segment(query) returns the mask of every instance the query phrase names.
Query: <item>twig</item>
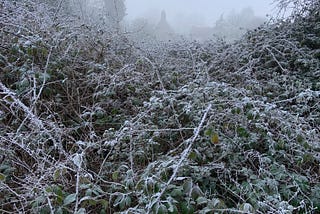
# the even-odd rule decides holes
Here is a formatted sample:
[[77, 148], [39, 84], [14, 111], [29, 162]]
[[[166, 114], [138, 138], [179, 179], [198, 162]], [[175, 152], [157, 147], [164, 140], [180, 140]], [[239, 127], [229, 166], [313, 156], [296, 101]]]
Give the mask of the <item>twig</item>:
[[193, 136], [189, 145], [183, 152], [179, 161], [172, 175], [160, 193], [155, 200], [147, 205], [147, 213], [150, 213], [150, 211], [154, 204], [155, 204], [160, 201], [160, 199], [165, 192], [172, 181], [173, 181], [177, 174], [179, 169], [181, 166], [183, 162], [187, 157], [190, 152], [193, 145], [195, 141], [199, 134], [205, 120], [209, 111], [211, 108], [211, 104], [209, 104], [202, 118], [200, 123], [195, 132], [194, 136]]

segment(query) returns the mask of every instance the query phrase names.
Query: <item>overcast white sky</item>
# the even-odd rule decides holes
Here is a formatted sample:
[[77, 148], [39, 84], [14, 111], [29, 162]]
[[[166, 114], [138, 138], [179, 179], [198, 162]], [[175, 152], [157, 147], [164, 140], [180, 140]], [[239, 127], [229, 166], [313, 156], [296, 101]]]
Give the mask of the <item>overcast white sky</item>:
[[244, 8], [250, 6], [254, 10], [256, 15], [263, 16], [265, 17], [266, 14], [271, 14], [274, 7], [273, 3], [272, 5], [273, 0], [125, 0], [127, 9], [127, 18], [131, 19], [143, 16], [147, 16], [149, 19], [151, 15], [160, 17], [160, 11], [164, 9], [166, 11], [169, 22], [173, 21], [180, 17], [180, 20], [184, 16], [188, 19], [193, 16], [195, 20], [207, 25], [211, 25], [219, 18], [221, 14], [228, 14], [231, 10], [239, 11]]

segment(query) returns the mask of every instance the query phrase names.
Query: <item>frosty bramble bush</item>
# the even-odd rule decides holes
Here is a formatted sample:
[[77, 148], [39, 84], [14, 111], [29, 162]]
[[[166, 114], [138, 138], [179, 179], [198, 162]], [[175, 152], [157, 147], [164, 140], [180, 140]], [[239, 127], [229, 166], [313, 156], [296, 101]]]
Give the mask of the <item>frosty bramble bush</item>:
[[272, 23], [246, 34], [242, 40], [229, 44], [219, 40], [200, 43], [183, 40], [166, 43], [135, 43], [128, 40], [124, 35], [116, 36], [101, 28], [62, 12], [57, 13], [45, 4], [37, 4], [33, 1], [3, 1], [0, 6], [1, 14], [0, 81], [0, 208], [1, 212], [53, 213], [230, 213], [313, 213], [319, 210], [320, 193], [319, 174], [319, 117], [319, 61], [317, 43], [319, 15], [313, 7], [307, 8], [310, 13], [296, 14], [293, 20]]

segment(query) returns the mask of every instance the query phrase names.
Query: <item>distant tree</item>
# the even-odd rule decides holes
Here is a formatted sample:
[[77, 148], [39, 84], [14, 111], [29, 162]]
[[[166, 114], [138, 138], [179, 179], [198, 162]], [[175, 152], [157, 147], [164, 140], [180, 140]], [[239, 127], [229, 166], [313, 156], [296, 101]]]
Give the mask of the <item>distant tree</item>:
[[171, 39], [174, 35], [174, 31], [170, 25], [169, 24], [166, 17], [166, 12], [163, 10], [161, 13], [161, 18], [159, 22], [156, 26], [155, 28], [155, 32], [157, 36], [158, 39], [163, 40], [167, 40]]
[[143, 18], [137, 18], [132, 21], [130, 26], [130, 30], [135, 38], [138, 40], [141, 40], [141, 38], [145, 38], [153, 37], [154, 35], [154, 25], [151, 24], [147, 19]]
[[113, 27], [119, 27], [121, 22], [126, 14], [126, 9], [124, 0], [102, 0], [103, 9], [104, 17], [109, 25]]
[[[73, 9], [74, 8], [73, 1], [71, 0], [44, 0], [44, 2], [54, 9], [56, 12], [57, 13], [62, 12], [62, 11], [66, 13], [70, 13]], [[85, 0], [79, 0], [78, 5], [83, 5]]]
[[264, 18], [259, 17], [255, 15], [253, 10], [249, 7], [243, 9], [239, 12], [233, 11], [231, 11], [229, 15], [225, 18], [221, 15], [220, 19], [217, 20], [213, 29], [214, 34], [220, 37], [222, 37], [229, 41], [231, 41], [240, 38], [240, 36], [244, 34], [247, 30], [251, 30], [258, 27], [259, 26], [264, 23]]
[[47, 4], [57, 11], [63, 11], [69, 14], [72, 13], [76, 15], [81, 17], [83, 21], [102, 25], [108, 28], [119, 29], [120, 23], [123, 19], [126, 14], [125, 0], [44, 0]]

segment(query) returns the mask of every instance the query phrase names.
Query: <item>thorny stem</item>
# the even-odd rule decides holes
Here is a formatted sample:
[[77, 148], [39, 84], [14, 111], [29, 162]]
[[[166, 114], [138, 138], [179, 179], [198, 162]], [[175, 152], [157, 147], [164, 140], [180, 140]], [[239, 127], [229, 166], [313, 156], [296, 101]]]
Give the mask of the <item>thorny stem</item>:
[[194, 143], [197, 138], [204, 123], [208, 113], [209, 112], [211, 108], [211, 104], [209, 104], [203, 116], [199, 125], [195, 131], [195, 133], [190, 142], [188, 147], [184, 150], [179, 161], [174, 170], [172, 175], [158, 196], [153, 202], [146, 206], [148, 210], [147, 213], [150, 213], [151, 209], [152, 208], [154, 204], [158, 203], [170, 184], [174, 179], [175, 178], [177, 173], [183, 162], [188, 156]]

